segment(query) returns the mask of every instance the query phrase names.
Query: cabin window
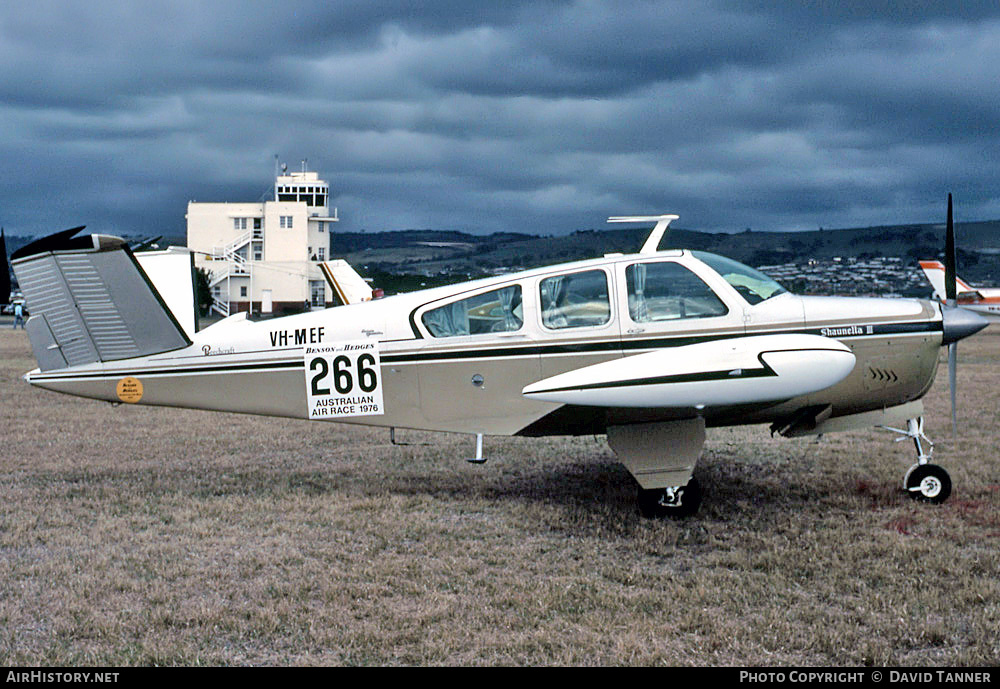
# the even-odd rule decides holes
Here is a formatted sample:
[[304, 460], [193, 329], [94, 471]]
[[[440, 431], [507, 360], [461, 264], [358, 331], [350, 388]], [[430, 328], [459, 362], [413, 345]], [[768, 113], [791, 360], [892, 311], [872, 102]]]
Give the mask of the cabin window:
[[600, 326], [609, 322], [611, 313], [607, 277], [604, 271], [593, 270], [545, 278], [540, 283], [540, 297], [543, 326], [552, 329], [559, 329]]
[[522, 295], [520, 285], [514, 285], [484, 293], [431, 310], [423, 314], [422, 321], [433, 337], [449, 337], [513, 331], [519, 330], [523, 324]]
[[675, 262], [631, 264], [626, 269], [629, 314], [633, 322], [642, 323], [679, 319], [721, 316], [729, 312], [727, 307], [703, 281], [687, 268]]
[[785, 293], [785, 289], [773, 279], [761, 272], [728, 258], [705, 252], [693, 251], [693, 255], [718, 273], [752, 306], [772, 297]]

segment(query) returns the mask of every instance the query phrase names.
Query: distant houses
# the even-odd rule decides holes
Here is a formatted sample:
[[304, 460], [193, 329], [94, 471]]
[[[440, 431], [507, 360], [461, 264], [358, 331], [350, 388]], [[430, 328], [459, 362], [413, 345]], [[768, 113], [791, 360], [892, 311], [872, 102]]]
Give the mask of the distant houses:
[[793, 291], [804, 294], [825, 294], [871, 296], [927, 296], [931, 289], [919, 267], [899, 257], [883, 257], [863, 259], [839, 256], [828, 259], [808, 259], [780, 264], [755, 266]]

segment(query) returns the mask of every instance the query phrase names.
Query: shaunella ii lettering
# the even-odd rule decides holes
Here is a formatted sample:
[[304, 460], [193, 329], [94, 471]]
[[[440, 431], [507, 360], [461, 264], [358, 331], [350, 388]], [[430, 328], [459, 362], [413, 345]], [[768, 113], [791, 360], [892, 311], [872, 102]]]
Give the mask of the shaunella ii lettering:
[[852, 325], [853, 326], [826, 328], [821, 328], [820, 333], [825, 337], [834, 337], [858, 335], [869, 335], [873, 334], [873, 326], [869, 325], [864, 326]]

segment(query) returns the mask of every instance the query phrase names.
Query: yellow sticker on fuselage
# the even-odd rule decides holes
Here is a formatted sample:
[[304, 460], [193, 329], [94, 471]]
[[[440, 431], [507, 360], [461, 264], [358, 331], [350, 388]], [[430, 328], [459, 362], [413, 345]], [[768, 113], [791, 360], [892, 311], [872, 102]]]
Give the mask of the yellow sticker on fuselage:
[[140, 380], [134, 377], [127, 377], [118, 381], [116, 388], [117, 395], [120, 400], [127, 403], [136, 403], [140, 401], [143, 395], [143, 386]]

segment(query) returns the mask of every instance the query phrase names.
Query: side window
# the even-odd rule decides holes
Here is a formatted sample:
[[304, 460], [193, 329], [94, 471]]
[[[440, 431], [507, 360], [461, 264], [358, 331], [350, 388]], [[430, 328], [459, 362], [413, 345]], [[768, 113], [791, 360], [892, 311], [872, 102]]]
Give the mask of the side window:
[[698, 277], [682, 265], [672, 262], [631, 264], [626, 269], [629, 312], [631, 319], [636, 323], [663, 321], [676, 319], [721, 316], [728, 313], [728, 309], [708, 286]]
[[543, 326], [552, 329], [560, 329], [603, 325], [609, 322], [611, 316], [608, 284], [605, 272], [600, 269], [545, 278], [540, 283], [540, 301]]
[[433, 337], [448, 337], [520, 330], [523, 324], [521, 288], [518, 284], [484, 293], [425, 312], [421, 320]]

